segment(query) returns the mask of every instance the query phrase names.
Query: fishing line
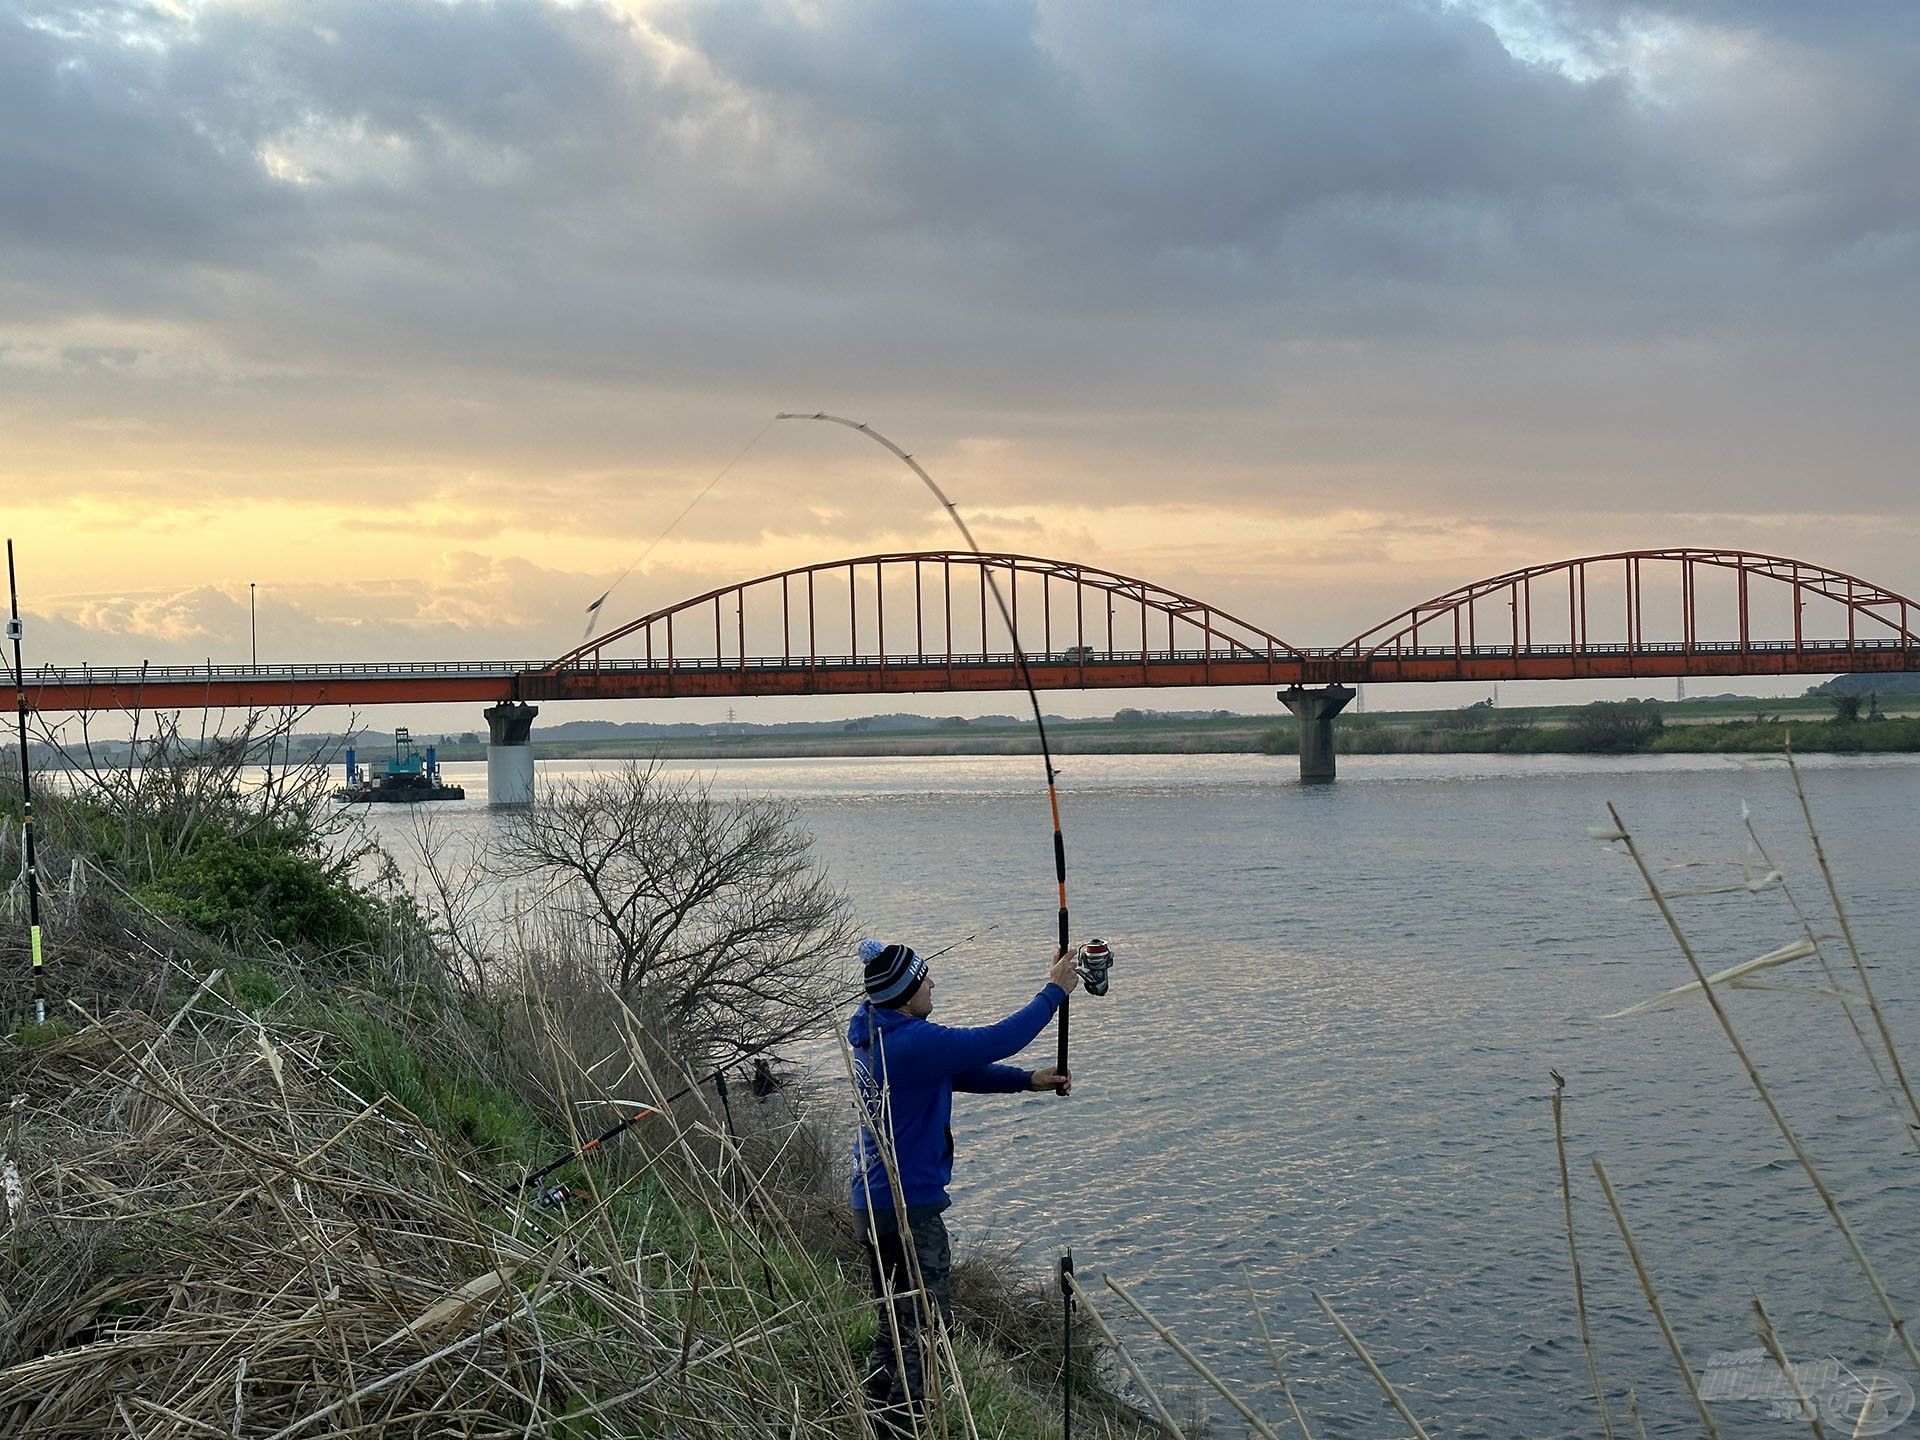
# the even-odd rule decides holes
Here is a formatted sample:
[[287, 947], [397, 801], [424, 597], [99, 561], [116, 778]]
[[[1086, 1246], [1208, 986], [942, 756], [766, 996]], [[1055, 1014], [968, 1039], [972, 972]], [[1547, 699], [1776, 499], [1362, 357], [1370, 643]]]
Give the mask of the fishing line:
[[722, 467], [646, 548], [607, 588], [604, 592], [586, 607], [587, 620], [580, 643], [584, 644], [590, 637], [598, 619], [599, 612], [614, 590], [648, 558], [658, 546], [744, 457], [763, 438], [774, 422], [770, 420]]
[[[774, 420], [805, 420], [839, 425], [864, 435], [897, 457], [921, 479], [959, 530], [969, 549], [983, 561], [982, 570], [1007, 629], [1023, 684], [1030, 699], [1044, 766], [1053, 830], [1053, 842], [1058, 898], [1058, 949], [1063, 953], [1070, 949], [1065, 849], [1056, 784], [1057, 772], [1053, 763], [1042, 712], [1025, 651], [1020, 643], [1009, 606], [979, 546], [956, 506], [911, 454], [866, 424], [823, 412], [779, 412]], [[1069, 1030], [1069, 1003], [1064, 996], [1058, 1010], [1056, 1068], [1063, 1076], [1068, 1070]]]

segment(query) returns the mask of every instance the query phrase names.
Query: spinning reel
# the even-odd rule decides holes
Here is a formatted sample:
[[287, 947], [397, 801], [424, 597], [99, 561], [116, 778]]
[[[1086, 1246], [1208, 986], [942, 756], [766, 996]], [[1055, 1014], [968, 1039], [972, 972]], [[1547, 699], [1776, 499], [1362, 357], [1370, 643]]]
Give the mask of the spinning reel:
[[1114, 958], [1111, 948], [1105, 940], [1093, 937], [1085, 943], [1076, 962], [1076, 971], [1088, 993], [1094, 996], [1106, 996], [1110, 987], [1110, 973]]

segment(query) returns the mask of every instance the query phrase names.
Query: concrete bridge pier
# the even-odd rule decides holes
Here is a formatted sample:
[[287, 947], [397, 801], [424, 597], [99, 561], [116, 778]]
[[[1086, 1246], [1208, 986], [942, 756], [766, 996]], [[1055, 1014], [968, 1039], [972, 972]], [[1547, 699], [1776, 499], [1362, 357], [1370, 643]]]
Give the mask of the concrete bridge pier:
[[522, 807], [530, 805], [534, 798], [534, 761], [530, 738], [532, 722], [539, 712], [537, 707], [514, 701], [494, 705], [483, 712], [489, 726], [487, 755], [489, 807]]
[[1278, 692], [1277, 697], [1287, 705], [1297, 720], [1301, 780], [1305, 783], [1321, 783], [1334, 781], [1336, 767], [1333, 737], [1333, 718], [1355, 698], [1356, 690], [1334, 683], [1324, 688], [1310, 690], [1297, 685]]

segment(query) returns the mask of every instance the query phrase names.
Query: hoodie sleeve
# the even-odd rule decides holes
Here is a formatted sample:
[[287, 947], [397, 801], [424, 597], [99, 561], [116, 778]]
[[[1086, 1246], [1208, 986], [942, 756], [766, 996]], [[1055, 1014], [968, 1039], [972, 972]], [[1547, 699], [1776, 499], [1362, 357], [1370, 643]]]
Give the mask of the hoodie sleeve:
[[1032, 1072], [1012, 1066], [997, 1064], [990, 1064], [954, 1074], [952, 1078], [953, 1088], [957, 1091], [976, 1093], [998, 1093], [1024, 1091], [1031, 1088]]
[[955, 1077], [1013, 1055], [1030, 1043], [1053, 1017], [1066, 992], [1050, 981], [1027, 1005], [992, 1026], [953, 1028], [928, 1023], [917, 1037], [910, 1065], [923, 1073], [940, 1074]]

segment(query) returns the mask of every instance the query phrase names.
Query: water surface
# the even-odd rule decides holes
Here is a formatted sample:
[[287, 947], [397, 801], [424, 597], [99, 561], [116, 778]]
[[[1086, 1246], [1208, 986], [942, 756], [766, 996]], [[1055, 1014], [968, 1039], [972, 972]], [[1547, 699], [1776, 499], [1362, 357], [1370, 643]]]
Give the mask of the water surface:
[[[1587, 835], [1613, 802], [1680, 888], [1737, 878], [1744, 800], [1800, 898], [1831, 920], [1784, 767], [1715, 757], [1343, 757], [1337, 785], [1301, 787], [1290, 760], [1234, 756], [1067, 757], [1060, 762], [1075, 933], [1105, 935], [1119, 952], [1109, 998], [1075, 997], [1073, 1098], [973, 1097], [956, 1106], [955, 1234], [963, 1243], [1019, 1244], [1036, 1270], [1070, 1244], [1083, 1275], [1112, 1271], [1276, 1423], [1284, 1412], [1241, 1283], [1259, 1290], [1316, 1434], [1393, 1434], [1399, 1425], [1309, 1298], [1316, 1289], [1354, 1326], [1436, 1435], [1597, 1435], [1574, 1319], [1549, 1110], [1549, 1066], [1568, 1077], [1567, 1123], [1592, 1322], [1618, 1425], [1631, 1382], [1652, 1435], [1697, 1434], [1699, 1426], [1630, 1271], [1585, 1159], [1604, 1158], [1692, 1364], [1755, 1346], [1749, 1301], [1763, 1296], [1794, 1356], [1878, 1365], [1887, 1335], [1862, 1281], [1700, 999], [1625, 1021], [1597, 1018], [1688, 979], [1684, 963], [1625, 857]], [[938, 1017], [952, 1023], [998, 1019], [1038, 984], [1054, 930], [1050, 826], [1036, 758], [687, 762], [720, 790], [788, 798], [870, 932], [930, 950], [984, 931], [938, 964]], [[1735, 992], [1730, 1010], [1900, 1302], [1920, 1308], [1913, 1167], [1838, 1005], [1802, 995]], [[1895, 1031], [1920, 1055], [1915, 950], [1920, 761], [1831, 757], [1805, 765], [1822, 830]], [[1778, 890], [1680, 901], [1680, 916], [1710, 970], [1752, 957], [1797, 936], [1794, 912]], [[1102, 1308], [1158, 1379], [1190, 1379], [1113, 1298]], [[452, 766], [474, 800], [441, 811], [454, 828], [486, 828], [483, 766]], [[1730, 1433], [1787, 1433], [1760, 1401], [1725, 1402], [1718, 1413]], [[1819, 984], [1811, 961], [1780, 978]], [[1050, 1031], [1025, 1061], [1048, 1064]], [[558, 761], [548, 778], [596, 767]]]

